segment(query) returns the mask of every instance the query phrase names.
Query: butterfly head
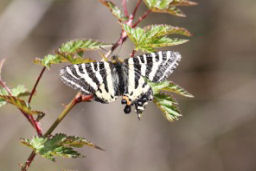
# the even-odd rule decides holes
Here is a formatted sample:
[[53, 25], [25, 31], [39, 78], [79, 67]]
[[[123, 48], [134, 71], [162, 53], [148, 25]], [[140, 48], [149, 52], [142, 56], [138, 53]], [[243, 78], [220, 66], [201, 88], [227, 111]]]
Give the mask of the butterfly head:
[[124, 112], [127, 114], [131, 112], [131, 109], [132, 103], [128, 96], [125, 95], [122, 97], [121, 104], [125, 104]]
[[151, 101], [153, 97], [151, 95], [149, 96], [146, 94], [145, 94], [140, 97], [140, 98], [133, 101], [126, 95], [123, 96], [121, 101], [122, 102], [120, 103], [125, 105], [124, 111], [127, 115], [128, 114], [131, 112], [131, 109], [133, 105], [135, 106], [135, 110], [137, 114], [139, 119], [140, 119], [141, 115], [149, 101]]

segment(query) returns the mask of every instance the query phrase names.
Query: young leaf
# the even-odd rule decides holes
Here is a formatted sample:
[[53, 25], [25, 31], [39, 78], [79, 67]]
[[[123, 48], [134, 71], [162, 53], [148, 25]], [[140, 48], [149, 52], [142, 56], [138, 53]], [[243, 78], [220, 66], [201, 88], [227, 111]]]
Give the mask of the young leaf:
[[187, 0], [144, 0], [144, 2], [149, 9], [154, 12], [164, 13], [168, 13], [173, 15], [181, 17], [185, 17], [186, 15], [176, 6], [187, 6], [196, 5], [197, 3]]
[[98, 149], [102, 150], [101, 148], [97, 146], [83, 138], [79, 137], [72, 136], [68, 136], [64, 134], [60, 133], [58, 133], [51, 137], [40, 137], [36, 136], [31, 139], [32, 140], [26, 139], [21, 139], [21, 143], [31, 148], [38, 154], [45, 158], [55, 161], [55, 157], [59, 156], [57, 157], [74, 158], [83, 157], [83, 155], [82, 155], [73, 149], [74, 147], [79, 148], [83, 147], [85, 145]]
[[[30, 94], [27, 90], [23, 85], [19, 85], [15, 88], [11, 89], [11, 92], [14, 97], [18, 97], [27, 96]], [[1, 88], [0, 89], [0, 95], [6, 96], [7, 95], [8, 95], [7, 91], [5, 89]], [[6, 102], [4, 98], [0, 98], [0, 107], [6, 104]]]
[[149, 82], [148, 80], [148, 82], [152, 88], [154, 94], [158, 94], [162, 91], [170, 92], [178, 94], [182, 96], [189, 97], [189, 98], [193, 98], [194, 96], [184, 89], [178, 85], [174, 83], [169, 81], [164, 81], [159, 83]]
[[172, 3], [173, 6], [192, 6], [197, 5], [197, 3], [192, 1], [186, 0], [174, 0]]
[[180, 35], [190, 37], [191, 35], [191, 34], [187, 29], [180, 27], [168, 25], [161, 24], [163, 25], [150, 25], [145, 27], [144, 29], [145, 31], [150, 33], [152, 34], [151, 37], [153, 38], [169, 35]]
[[74, 64], [86, 63], [90, 62], [94, 62], [95, 61], [89, 58], [83, 58], [78, 56], [74, 57], [70, 56], [66, 56], [57, 54], [55, 55], [50, 54], [46, 56], [42, 59], [39, 58], [35, 58], [34, 62], [35, 64], [39, 64], [48, 68], [49, 69], [52, 64], [56, 64], [68, 62]]
[[177, 102], [171, 97], [165, 94], [155, 94], [154, 97], [154, 102], [160, 109], [163, 113], [164, 117], [169, 121], [178, 120], [181, 115], [179, 110], [177, 106]]
[[92, 40], [88, 39], [90, 40], [72, 40], [65, 43], [61, 45], [59, 49], [57, 50], [57, 54], [50, 54], [44, 57], [43, 59], [37, 58], [34, 61], [34, 63], [42, 65], [48, 68], [53, 64], [57, 64], [65, 62], [68, 62], [74, 64], [86, 63], [90, 62], [94, 62], [95, 61], [89, 58], [84, 58], [82, 57], [84, 52], [88, 50], [96, 50], [98, 49], [110, 47], [112, 45], [98, 41]]
[[154, 25], [143, 29], [139, 27], [135, 28], [133, 28], [126, 24], [122, 24], [124, 30], [127, 34], [129, 38], [134, 44], [136, 48], [134, 49], [137, 50], [141, 50], [145, 52], [152, 52], [156, 51], [155, 48], [159, 48], [168, 46], [172, 46], [182, 44], [188, 41], [187, 39], [171, 38], [167, 37], [167, 35], [172, 34], [190, 35], [188, 34], [190, 33], [181, 28], [179, 29], [174, 29], [174, 27], [166, 25]]
[[6, 102], [15, 106], [20, 110], [27, 114], [32, 115], [36, 114], [37, 115], [44, 115], [44, 113], [43, 112], [31, 110], [31, 108], [28, 103], [27, 103], [23, 100], [17, 97], [8, 95], [0, 95], [0, 99]]
[[109, 1], [100, 1], [107, 7], [108, 7], [112, 14], [120, 21], [126, 21], [128, 18], [124, 16], [122, 12], [113, 2]]
[[58, 50], [58, 52], [62, 54], [62, 53], [73, 54], [75, 53], [84, 52], [88, 50], [97, 50], [103, 48], [107, 48], [111, 46], [111, 44], [109, 44], [102, 42], [94, 40], [89, 39], [87, 40], [72, 40], [62, 44]]

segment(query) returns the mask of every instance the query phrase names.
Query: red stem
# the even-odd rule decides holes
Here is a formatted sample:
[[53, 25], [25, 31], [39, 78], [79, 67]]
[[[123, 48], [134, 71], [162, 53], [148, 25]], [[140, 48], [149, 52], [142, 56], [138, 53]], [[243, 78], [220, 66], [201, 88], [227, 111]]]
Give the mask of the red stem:
[[137, 50], [133, 49], [131, 54], [130, 57], [134, 57], [134, 56], [136, 52], [136, 51]]
[[134, 9], [132, 15], [133, 17], [133, 19], [136, 14], [137, 10], [140, 5], [142, 0], [138, 0], [136, 5]]
[[136, 22], [132, 25], [133, 29], [135, 27], [143, 20], [150, 14], [151, 10], [147, 10], [137, 21], [138, 22]]
[[37, 87], [39, 82], [42, 77], [42, 76], [46, 69], [46, 67], [43, 67], [43, 68], [40, 73], [37, 79], [35, 84], [34, 85], [29, 97], [28, 103], [30, 103], [34, 94], [35, 94], [36, 90]]
[[127, 4], [126, 0], [122, 0], [122, 4], [125, 16], [128, 17], [129, 16], [127, 8]]

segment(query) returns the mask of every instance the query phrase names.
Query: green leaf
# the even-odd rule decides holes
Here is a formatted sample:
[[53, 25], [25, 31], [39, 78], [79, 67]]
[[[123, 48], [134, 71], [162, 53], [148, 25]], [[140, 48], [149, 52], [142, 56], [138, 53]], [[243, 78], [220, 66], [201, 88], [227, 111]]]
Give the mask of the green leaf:
[[179, 95], [191, 98], [195, 97], [194, 96], [184, 89], [178, 85], [170, 81], [165, 81], [158, 83], [151, 82], [147, 81], [150, 85], [152, 88], [154, 94], [158, 94], [162, 91], [170, 92], [175, 93]]
[[51, 68], [49, 67], [53, 64], [58, 64], [65, 61], [63, 60], [65, 59], [60, 59], [62, 58], [58, 55], [54, 55], [50, 54], [46, 56], [42, 59], [38, 58], [37, 57], [34, 61], [34, 63], [42, 65], [48, 68]]
[[57, 50], [56, 54], [50, 54], [44, 57], [43, 59], [37, 58], [34, 61], [34, 63], [42, 65], [48, 68], [53, 64], [57, 64], [61, 63], [68, 62], [72, 64], [76, 64], [92, 62], [96, 61], [89, 58], [84, 58], [82, 57], [84, 52], [88, 50], [97, 50], [102, 48], [106, 48], [111, 46], [112, 45], [108, 44], [98, 41], [92, 40], [88, 39], [90, 40], [72, 40], [65, 43], [61, 45], [59, 49]]
[[120, 21], [125, 21], [129, 19], [123, 15], [125, 14], [122, 13], [122, 12], [113, 2], [109, 1], [103, 1], [102, 3], [107, 7], [108, 7], [112, 14]]
[[80, 148], [84, 146], [84, 145], [98, 149], [102, 150], [103, 149], [99, 147], [90, 142], [83, 138], [74, 136], [68, 136], [64, 134], [60, 133], [58, 133], [51, 137], [40, 137], [36, 136], [31, 139], [32, 140], [26, 139], [21, 139], [21, 143], [31, 148], [38, 154], [45, 158], [50, 160], [55, 161], [55, 157], [75, 158], [82, 157], [84, 156], [73, 149], [75, 148]]
[[[30, 95], [30, 94], [24, 86], [25, 85], [19, 85], [15, 88], [11, 89], [11, 92], [14, 97], [19, 97], [26, 96]], [[3, 88], [0, 88], [0, 95], [4, 95], [4, 96], [8, 95], [7, 91]], [[6, 100], [4, 98], [0, 98], [0, 107], [6, 104]]]
[[168, 46], [172, 46], [182, 44], [188, 41], [187, 39], [173, 38], [166, 37], [171, 34], [178, 34], [188, 36], [191, 34], [188, 31], [183, 28], [180, 28], [167, 25], [154, 25], [147, 27], [143, 29], [139, 27], [133, 28], [126, 24], [122, 24], [122, 26], [124, 30], [127, 34], [129, 38], [134, 44], [136, 48], [134, 49], [136, 50], [140, 50], [146, 52], [152, 52], [156, 51], [156, 48], [159, 48]]
[[154, 97], [154, 102], [160, 109], [163, 113], [164, 117], [169, 121], [177, 120], [183, 115], [181, 115], [179, 110], [177, 106], [177, 102], [171, 97], [165, 94], [155, 94]]
[[197, 3], [187, 0], [144, 0], [144, 2], [149, 9], [154, 12], [165, 13], [169, 13], [169, 14], [181, 17], [185, 17], [186, 15], [176, 6], [187, 6], [196, 5]]
[[40, 111], [36, 111], [32, 110], [28, 103], [21, 99], [17, 97], [8, 95], [0, 95], [0, 99], [1, 99], [6, 102], [15, 106], [20, 110], [27, 114], [32, 115], [44, 115], [44, 113]]
[[165, 25], [164, 24], [160, 25], [150, 25], [145, 27], [144, 30], [147, 32], [151, 33], [151, 38], [155, 38], [168, 35], [180, 35], [190, 37], [191, 35], [191, 33], [186, 29], [181, 27], [177, 27], [169, 25]]
[[197, 3], [192, 1], [186, 0], [173, 0], [172, 5], [175, 6], [192, 6], [197, 5]]
[[72, 40], [62, 44], [59, 49], [58, 52], [62, 54], [63, 53], [73, 54], [75, 53], [84, 52], [88, 50], [97, 50], [103, 48], [107, 48], [111, 46], [111, 44], [109, 44], [102, 42], [94, 40], [89, 39], [87, 40]]

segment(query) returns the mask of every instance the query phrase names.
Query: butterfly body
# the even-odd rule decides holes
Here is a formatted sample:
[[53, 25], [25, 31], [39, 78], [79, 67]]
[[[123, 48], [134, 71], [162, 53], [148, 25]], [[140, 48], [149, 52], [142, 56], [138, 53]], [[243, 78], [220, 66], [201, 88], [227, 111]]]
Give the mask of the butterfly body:
[[85, 94], [93, 94], [96, 101], [103, 103], [109, 103], [115, 101], [117, 97], [122, 96], [121, 104], [125, 104], [124, 113], [130, 113], [131, 108], [134, 104], [137, 113], [139, 114], [143, 112], [145, 106], [148, 102], [153, 100], [153, 92], [151, 86], [147, 83], [147, 79], [153, 82], [160, 82], [166, 79], [171, 72], [175, 69], [181, 57], [178, 52], [168, 51], [158, 51], [160, 52], [145, 54], [132, 58], [128, 58], [123, 61], [115, 57], [112, 61], [104, 61], [71, 65], [63, 68], [60, 72], [61, 80], [66, 84], [74, 89], [78, 89]]

